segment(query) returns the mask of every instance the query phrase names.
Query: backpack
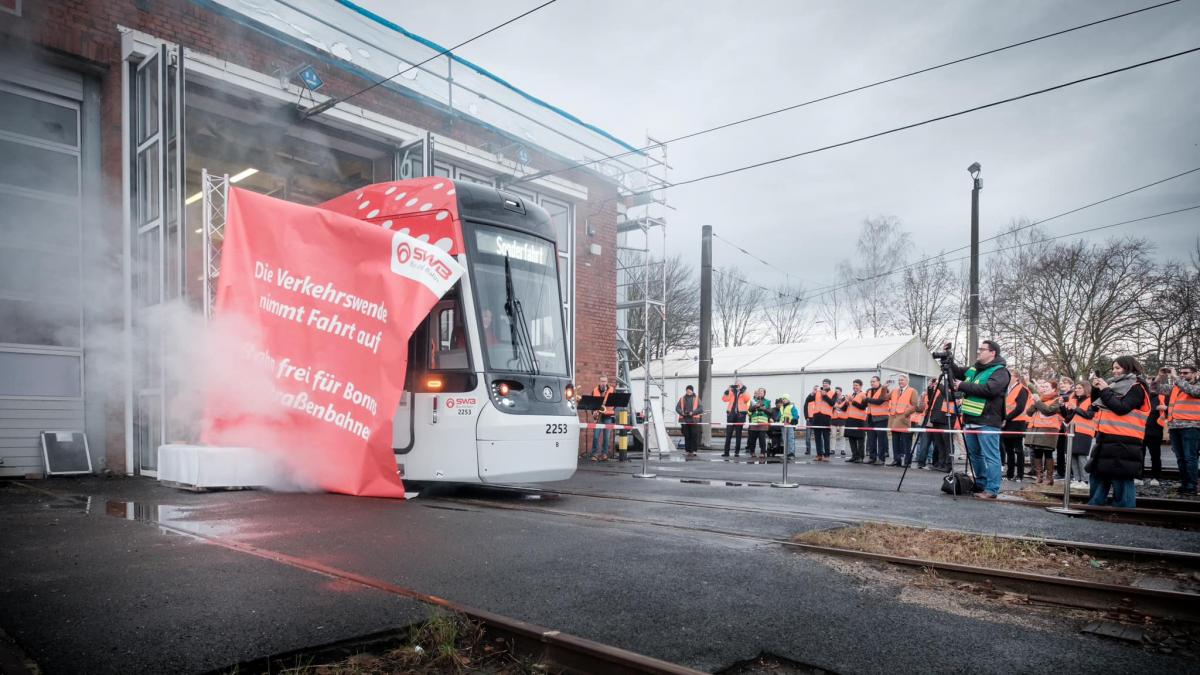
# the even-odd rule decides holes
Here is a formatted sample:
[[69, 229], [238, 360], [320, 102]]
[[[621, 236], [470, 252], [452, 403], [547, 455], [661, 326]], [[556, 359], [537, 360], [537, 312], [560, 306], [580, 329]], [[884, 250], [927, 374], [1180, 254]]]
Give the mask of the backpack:
[[943, 477], [941, 484], [941, 491], [955, 496], [971, 494], [976, 491], [975, 483], [973, 479], [963, 472], [954, 472]]

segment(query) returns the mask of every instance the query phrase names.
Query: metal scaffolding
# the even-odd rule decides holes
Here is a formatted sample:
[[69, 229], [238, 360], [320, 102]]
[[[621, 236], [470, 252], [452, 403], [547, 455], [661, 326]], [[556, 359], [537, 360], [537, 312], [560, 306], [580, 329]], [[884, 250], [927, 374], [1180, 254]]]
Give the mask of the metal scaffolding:
[[[666, 218], [661, 214], [668, 208], [665, 198], [651, 193], [647, 198], [627, 206], [623, 218], [618, 224], [616, 304], [617, 324], [618, 384], [631, 391], [632, 399], [636, 400], [639, 393], [631, 390], [630, 371], [642, 365], [646, 373], [642, 394], [643, 434], [643, 464], [651, 449], [661, 453], [670, 451], [665, 425], [668, 413], [665, 396], [663, 363], [659, 354], [657, 374], [652, 366], [651, 331], [656, 330], [660, 349], [666, 344], [667, 311]], [[667, 159], [665, 145], [657, 147], [658, 157], [647, 157], [645, 172], [657, 185], [666, 184]], [[659, 142], [647, 136], [647, 146], [653, 146]], [[658, 318], [656, 327], [652, 323], [651, 316]], [[648, 476], [643, 465], [643, 476]], [[656, 170], [662, 175], [653, 175]]]
[[216, 298], [216, 288], [220, 272], [221, 250], [225, 233], [229, 179], [228, 174], [218, 175], [210, 174], [205, 167], [202, 171], [202, 208], [203, 216], [202, 239], [204, 272], [203, 277], [203, 309], [206, 320], [211, 318]]

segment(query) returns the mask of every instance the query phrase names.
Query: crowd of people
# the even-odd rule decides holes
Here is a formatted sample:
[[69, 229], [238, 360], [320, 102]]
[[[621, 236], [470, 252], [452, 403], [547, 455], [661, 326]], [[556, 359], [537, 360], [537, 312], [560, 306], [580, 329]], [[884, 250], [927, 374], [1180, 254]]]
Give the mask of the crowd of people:
[[[983, 340], [972, 366], [958, 365], [948, 353], [943, 361], [944, 381], [932, 379], [922, 392], [911, 386], [906, 374], [883, 382], [879, 376], [853, 380], [848, 391], [826, 379], [798, 403], [788, 393], [771, 399], [761, 386], [751, 393], [740, 378], [720, 395], [725, 409], [723, 457], [741, 457], [744, 441], [748, 457], [797, 456], [798, 432], [803, 429], [804, 455], [815, 455], [813, 462], [830, 462], [835, 451], [848, 463], [898, 467], [910, 466], [949, 473], [953, 471], [956, 446], [965, 449], [976, 498], [996, 499], [1004, 479], [1050, 486], [1070, 476], [1071, 487], [1089, 490], [1089, 504], [1134, 507], [1136, 487], [1144, 480], [1154, 487], [1161, 483], [1161, 446], [1167, 433], [1180, 471], [1179, 494], [1193, 497], [1197, 490], [1197, 457], [1200, 452], [1200, 380], [1195, 365], [1161, 369], [1155, 378], [1146, 378], [1136, 358], [1124, 355], [1114, 360], [1108, 380], [1093, 372], [1090, 378], [1031, 378], [1009, 368], [996, 341]], [[687, 455], [696, 454], [702, 427], [710, 422], [702, 401], [690, 384], [675, 406]], [[612, 389], [604, 378], [592, 393], [601, 402], [594, 421], [613, 424]], [[611, 431], [597, 428], [592, 435], [591, 460], [606, 461], [614, 440]]]
[[[1091, 504], [1133, 507], [1136, 487], [1144, 480], [1157, 487], [1161, 479], [1161, 448], [1166, 431], [1179, 464], [1181, 495], [1197, 494], [1197, 455], [1200, 448], [1200, 385], [1195, 367], [1163, 368], [1153, 380], [1145, 377], [1136, 358], [1124, 355], [1113, 362], [1111, 378], [1031, 378], [1010, 370], [995, 341], [982, 341], [976, 362], [967, 368], [947, 359], [951, 396], [933, 379], [923, 391], [917, 391], [903, 374], [885, 382], [878, 377], [852, 381], [849, 392], [825, 379], [798, 405], [786, 394], [771, 400], [761, 386], [750, 394], [740, 378], [722, 393], [726, 419], [723, 457], [741, 457], [744, 429], [749, 457], [797, 453], [796, 431], [803, 427], [806, 456], [815, 453], [814, 462], [829, 462], [835, 450], [849, 463], [903, 467], [915, 461], [919, 469], [952, 472], [956, 438], [962, 438], [979, 499], [996, 499], [1003, 479], [1051, 486], [1070, 475], [1072, 487], [1088, 490]], [[695, 408], [678, 409], [688, 453], [696, 452], [700, 415]], [[1151, 461], [1148, 475], [1144, 470], [1147, 455]]]

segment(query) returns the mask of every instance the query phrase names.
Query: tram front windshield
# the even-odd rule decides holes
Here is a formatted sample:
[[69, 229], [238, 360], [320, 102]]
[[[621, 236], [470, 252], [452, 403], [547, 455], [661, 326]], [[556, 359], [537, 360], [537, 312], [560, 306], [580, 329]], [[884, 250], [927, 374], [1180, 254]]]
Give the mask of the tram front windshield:
[[485, 355], [489, 370], [547, 374], [566, 377], [567, 373], [567, 355], [554, 246], [550, 242], [531, 236], [490, 227], [476, 226], [473, 268], [475, 291]]

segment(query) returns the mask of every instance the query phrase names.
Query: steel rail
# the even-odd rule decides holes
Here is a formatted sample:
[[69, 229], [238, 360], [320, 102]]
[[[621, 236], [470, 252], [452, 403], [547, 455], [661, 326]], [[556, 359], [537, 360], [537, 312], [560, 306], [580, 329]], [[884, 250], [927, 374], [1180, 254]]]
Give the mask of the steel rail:
[[[1047, 538], [932, 527], [919, 520], [904, 518], [863, 518], [855, 516], [841, 516], [802, 510], [754, 507], [732, 504], [697, 502], [678, 499], [639, 497], [635, 496], [552, 489], [489, 486], [489, 489], [501, 490], [515, 494], [548, 494], [685, 507], [775, 516], [800, 520], [820, 520], [849, 526], [865, 524], [897, 525], [922, 528], [932, 531], [973, 534], [1029, 543], [1040, 543], [1063, 548], [1069, 548], [1107, 556], [1133, 560], [1157, 559], [1169, 561], [1183, 566], [1200, 568], [1200, 553], [1167, 549], [1161, 549]], [[1123, 512], [1128, 510], [1109, 507], [1095, 507]], [[1046, 503], [1030, 502], [1045, 507]], [[439, 498], [453, 500], [457, 498]], [[1009, 499], [1001, 503], [1010, 503]]]
[[513, 504], [502, 504], [476, 499], [456, 499], [453, 501], [494, 509], [540, 513], [605, 522], [630, 524], [730, 538], [833, 556], [850, 557], [922, 569], [933, 569], [944, 576], [983, 584], [991, 590], [1002, 590], [1022, 595], [1039, 602], [1102, 611], [1130, 611], [1161, 618], [1200, 620], [1200, 594], [1178, 591], [1152, 589], [968, 565], [794, 542], [787, 540], [714, 528], [691, 526], [606, 514], [596, 514]]

